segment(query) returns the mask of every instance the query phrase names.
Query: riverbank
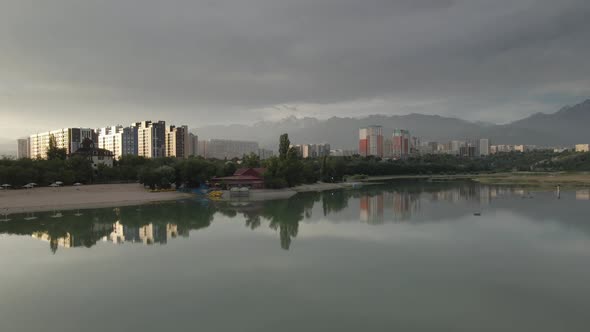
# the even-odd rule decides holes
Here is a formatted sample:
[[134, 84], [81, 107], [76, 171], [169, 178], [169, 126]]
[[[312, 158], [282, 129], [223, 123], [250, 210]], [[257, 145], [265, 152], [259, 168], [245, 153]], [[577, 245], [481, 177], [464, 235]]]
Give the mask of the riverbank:
[[474, 181], [484, 184], [497, 185], [501, 185], [522, 186], [540, 188], [554, 188], [559, 185], [562, 189], [573, 188], [583, 188], [590, 187], [590, 173], [585, 172], [575, 173], [549, 173], [517, 172], [515, 173], [489, 174], [472, 177]]
[[309, 192], [319, 192], [333, 190], [347, 189], [356, 188], [362, 186], [373, 185], [378, 183], [343, 182], [345, 183], [329, 183], [319, 182], [314, 184], [307, 184], [296, 186], [291, 188], [277, 189], [251, 189], [248, 196], [237, 196], [231, 197], [229, 191], [224, 191], [221, 200], [226, 201], [236, 200], [237, 201], [259, 201], [283, 199], [287, 199], [293, 197], [298, 193]]
[[511, 172], [509, 173], [471, 174], [443, 175], [402, 175], [380, 176], [373, 176], [358, 181], [365, 183], [384, 182], [402, 180], [425, 180], [434, 182], [455, 181], [475, 181], [483, 184], [515, 186], [527, 186], [541, 188], [554, 188], [558, 185], [564, 188], [571, 188], [590, 187], [590, 172]]
[[52, 188], [46, 187], [30, 189], [12, 190], [0, 190], [0, 213], [6, 213], [10, 214], [17, 213], [80, 209], [96, 208], [137, 205], [154, 202], [184, 199], [193, 197], [189, 194], [174, 192], [148, 192], [141, 184], [121, 184], [93, 185], [74, 187], [64, 187]]

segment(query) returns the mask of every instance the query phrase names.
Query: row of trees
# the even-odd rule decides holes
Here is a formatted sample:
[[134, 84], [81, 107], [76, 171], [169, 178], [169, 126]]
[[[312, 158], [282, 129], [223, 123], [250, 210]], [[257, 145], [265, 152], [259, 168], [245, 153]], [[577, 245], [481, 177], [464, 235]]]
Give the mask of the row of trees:
[[174, 184], [195, 187], [216, 176], [228, 176], [233, 174], [238, 167], [266, 167], [265, 183], [268, 188], [279, 188], [295, 186], [304, 183], [314, 183], [318, 181], [331, 182], [342, 181], [346, 176], [365, 175], [370, 176], [424, 174], [456, 174], [490, 172], [523, 171], [590, 171], [590, 153], [555, 153], [551, 151], [536, 151], [524, 153], [514, 152], [497, 154], [482, 158], [465, 158], [447, 155], [427, 155], [414, 157], [404, 160], [386, 161], [378, 158], [357, 156], [347, 157], [327, 157], [312, 159], [302, 159], [294, 148], [290, 147], [290, 142], [287, 133], [280, 136], [278, 156], [263, 160], [254, 154], [244, 156], [241, 161], [235, 160], [215, 160], [193, 157], [187, 159], [165, 158], [148, 159], [136, 156], [125, 156], [114, 162], [113, 167], [98, 164], [97, 169], [93, 169], [91, 162], [83, 157], [66, 158], [65, 150], [57, 148], [55, 142], [51, 140], [47, 159], [26, 159], [14, 160], [7, 158], [0, 159], [0, 183], [8, 183], [14, 186], [20, 186], [33, 182], [43, 185], [58, 181], [70, 184], [77, 182], [86, 183], [131, 182], [139, 181], [153, 188], [167, 188]]

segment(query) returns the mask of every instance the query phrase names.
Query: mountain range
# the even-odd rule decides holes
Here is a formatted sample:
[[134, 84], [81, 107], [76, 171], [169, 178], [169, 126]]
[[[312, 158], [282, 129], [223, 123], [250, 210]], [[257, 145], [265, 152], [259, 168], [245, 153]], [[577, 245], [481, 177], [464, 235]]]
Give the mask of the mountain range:
[[[521, 120], [502, 125], [480, 122], [472, 122], [456, 118], [419, 114], [397, 115], [372, 115], [364, 118], [334, 117], [324, 120], [309, 117], [299, 118], [292, 116], [279, 121], [264, 121], [249, 125], [226, 125], [206, 126], [198, 129], [194, 132], [202, 139], [216, 138], [258, 141], [261, 147], [277, 149], [279, 137], [282, 133], [288, 133], [292, 144], [329, 143], [333, 148], [356, 149], [358, 142], [358, 128], [370, 125], [383, 125], [385, 137], [390, 136], [394, 128], [408, 129], [413, 136], [420, 137], [422, 141], [431, 141], [446, 142], [452, 140], [462, 140], [478, 138], [489, 138], [493, 144], [522, 144], [544, 146], [571, 146], [578, 143], [590, 143], [590, 98], [582, 103], [572, 106], [566, 106], [554, 113], [537, 113]], [[16, 140], [0, 138], [0, 155], [16, 155]]]
[[574, 106], [567, 106], [554, 113], [536, 113], [524, 119], [501, 125], [479, 122], [472, 122], [456, 118], [419, 114], [397, 115], [371, 115], [363, 118], [335, 117], [324, 120], [309, 117], [299, 118], [292, 116], [279, 121], [264, 121], [249, 125], [218, 125], [199, 128], [194, 132], [202, 139], [217, 138], [258, 141], [262, 147], [276, 149], [279, 137], [283, 133], [288, 133], [292, 144], [329, 143], [334, 148], [353, 149], [357, 147], [359, 128], [370, 125], [383, 125], [385, 137], [390, 136], [394, 128], [408, 129], [413, 136], [420, 137], [422, 141], [435, 141], [442, 142], [480, 138], [489, 138], [493, 144], [522, 144], [542, 146], [571, 146], [577, 143], [590, 143], [590, 99]]

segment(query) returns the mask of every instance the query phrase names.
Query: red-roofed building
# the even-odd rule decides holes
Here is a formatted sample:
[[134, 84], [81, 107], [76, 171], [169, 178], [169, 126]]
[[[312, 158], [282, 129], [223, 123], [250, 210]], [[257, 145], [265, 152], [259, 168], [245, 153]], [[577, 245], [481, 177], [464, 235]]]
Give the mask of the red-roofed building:
[[264, 188], [264, 179], [263, 175], [266, 170], [265, 168], [239, 168], [232, 176], [224, 177], [216, 177], [212, 179], [212, 183], [219, 184], [229, 187], [249, 187], [255, 189], [259, 189]]

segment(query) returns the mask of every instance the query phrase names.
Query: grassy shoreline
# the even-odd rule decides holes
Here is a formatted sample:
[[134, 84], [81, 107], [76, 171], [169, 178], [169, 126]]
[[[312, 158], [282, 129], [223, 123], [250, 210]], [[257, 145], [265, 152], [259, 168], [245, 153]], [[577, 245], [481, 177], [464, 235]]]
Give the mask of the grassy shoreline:
[[407, 180], [449, 181], [462, 180], [469, 180], [484, 184], [495, 185], [518, 186], [522, 186], [544, 188], [553, 188], [558, 185], [563, 188], [571, 188], [590, 187], [590, 172], [512, 172], [510, 173], [472, 174], [442, 175], [406, 175], [384, 176], [376, 176], [370, 177], [359, 181], [366, 182], [384, 181]]

